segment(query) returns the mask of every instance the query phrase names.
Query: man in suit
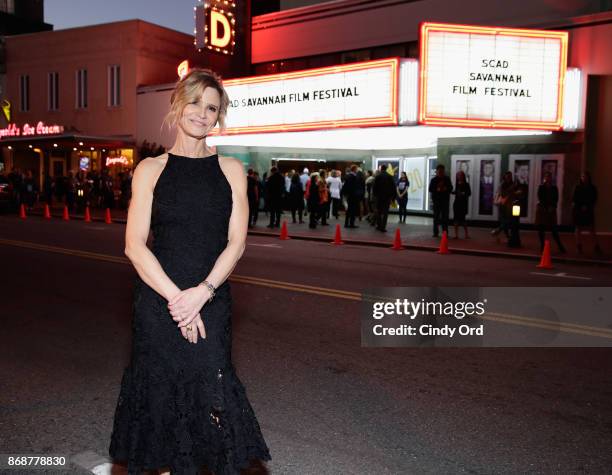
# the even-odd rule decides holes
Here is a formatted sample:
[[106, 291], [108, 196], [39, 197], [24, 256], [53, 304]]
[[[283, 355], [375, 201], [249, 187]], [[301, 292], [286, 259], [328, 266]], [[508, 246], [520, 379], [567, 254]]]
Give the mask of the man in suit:
[[344, 228], [356, 228], [355, 220], [358, 210], [359, 202], [357, 177], [356, 173], [358, 168], [354, 163], [350, 168], [349, 172], [346, 175], [344, 184], [342, 188], [342, 194], [347, 198], [347, 208]]
[[282, 206], [285, 187], [285, 179], [275, 166], [270, 169], [270, 175], [267, 179], [266, 185], [268, 204], [269, 202], [270, 224], [266, 227], [271, 228], [280, 227], [280, 217], [282, 210]]
[[259, 203], [259, 185], [254, 173], [254, 169], [249, 169], [247, 173], [247, 196], [249, 204], [249, 220], [248, 227], [250, 228], [254, 227], [257, 220], [258, 211]]
[[381, 167], [381, 171], [375, 178], [373, 186], [373, 190], [376, 201], [376, 207], [378, 211], [377, 216], [376, 230], [383, 232], [387, 232], [386, 228], [389, 210], [392, 200], [396, 194], [396, 187], [393, 177], [387, 171], [387, 165], [383, 164]]
[[445, 169], [444, 165], [440, 164], [436, 168], [436, 174], [431, 180], [429, 187], [429, 191], [431, 194], [433, 205], [433, 237], [438, 237], [439, 225], [442, 226], [443, 231], [448, 231], [448, 223], [449, 211], [450, 195], [453, 189], [452, 181], [445, 174]]

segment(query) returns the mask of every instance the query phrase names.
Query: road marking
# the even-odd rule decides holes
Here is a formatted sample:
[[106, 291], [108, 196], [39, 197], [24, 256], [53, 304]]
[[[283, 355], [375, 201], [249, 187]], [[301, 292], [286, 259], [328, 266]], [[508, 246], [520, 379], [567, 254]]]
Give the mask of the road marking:
[[251, 243], [247, 243], [247, 245], [254, 246], [272, 248], [280, 248], [282, 247], [278, 244], [273, 243], [267, 244], [261, 244]]
[[[313, 294], [354, 301], [373, 300], [387, 300], [388, 297], [379, 297], [371, 295], [367, 295], [362, 299], [362, 293], [274, 280], [250, 276], [232, 275], [227, 279], [231, 282], [254, 285], [263, 287], [283, 289], [296, 292]], [[479, 318], [491, 320], [509, 324], [542, 328], [556, 331], [586, 335], [612, 339], [612, 331], [606, 328], [559, 322], [552, 322], [542, 319], [492, 312], [488, 312]], [[74, 250], [29, 242], [10, 240], [0, 238], [0, 244], [8, 245], [68, 255], [109, 262], [132, 265], [130, 261], [126, 258], [85, 251]], [[543, 275], [556, 276], [556, 275], [543, 273]]]
[[272, 288], [277, 288], [306, 293], [329, 296], [349, 300], [360, 301], [362, 300], [361, 293], [320, 287], [274, 280], [248, 276], [233, 275], [228, 279], [232, 282], [244, 283], [249, 284]]
[[547, 329], [555, 331], [562, 331], [567, 333], [571, 333], [612, 339], [612, 330], [602, 327], [596, 327], [585, 325], [576, 324], [564, 322], [552, 322], [547, 320], [529, 317], [525, 317], [517, 315], [494, 312], [487, 312], [482, 317], [478, 317], [490, 320], [516, 324]]
[[39, 250], [88, 258], [110, 262], [124, 264], [131, 264], [131, 262], [125, 257], [116, 256], [91, 252], [58, 247], [59, 246], [52, 246], [30, 242], [12, 240], [0, 238], [0, 244], [10, 245], [23, 248]]
[[[257, 285], [265, 287], [285, 289], [305, 293], [329, 296], [343, 299], [361, 301], [361, 293], [355, 292], [345, 291], [301, 284], [295, 284], [286, 282], [247, 276], [233, 275], [229, 277], [230, 282], [236, 282]], [[0, 238], [0, 244], [9, 245], [24, 248], [69, 255], [108, 262], [132, 265], [128, 258], [103, 254], [86, 251], [75, 250], [30, 242], [12, 240]]]
[[552, 274], [551, 273], [535, 272], [530, 272], [531, 274], [536, 275], [540, 275], [552, 277], [567, 278], [571, 279], [586, 280], [592, 280], [592, 278], [588, 277], [569, 275], [567, 273], [563, 272], [556, 273]]

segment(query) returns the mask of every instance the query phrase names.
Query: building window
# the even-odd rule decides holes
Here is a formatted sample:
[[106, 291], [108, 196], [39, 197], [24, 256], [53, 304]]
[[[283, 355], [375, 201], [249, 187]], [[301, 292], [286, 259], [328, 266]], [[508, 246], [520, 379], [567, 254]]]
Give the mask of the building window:
[[88, 108], [87, 83], [87, 69], [76, 70], [76, 108]]
[[15, 12], [14, 0], [0, 0], [0, 12], [2, 12], [10, 14], [14, 14]]
[[20, 75], [20, 110], [23, 112], [28, 112], [30, 108], [29, 107], [29, 75]]
[[49, 72], [48, 75], [48, 107], [49, 111], [57, 111], [59, 108], [59, 74], [56, 72]]
[[116, 107], [121, 105], [120, 70], [120, 65], [112, 65], [108, 67], [108, 107]]

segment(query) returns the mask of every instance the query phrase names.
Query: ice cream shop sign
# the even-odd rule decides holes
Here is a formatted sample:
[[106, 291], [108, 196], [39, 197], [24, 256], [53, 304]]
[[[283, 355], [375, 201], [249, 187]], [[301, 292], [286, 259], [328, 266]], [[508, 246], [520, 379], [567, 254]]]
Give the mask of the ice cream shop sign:
[[9, 137], [31, 137], [61, 134], [64, 132], [64, 126], [55, 124], [53, 125], [48, 125], [41, 121], [40, 120], [37, 124], [33, 125], [26, 123], [21, 126], [11, 122], [6, 128], [0, 128], [0, 140]]

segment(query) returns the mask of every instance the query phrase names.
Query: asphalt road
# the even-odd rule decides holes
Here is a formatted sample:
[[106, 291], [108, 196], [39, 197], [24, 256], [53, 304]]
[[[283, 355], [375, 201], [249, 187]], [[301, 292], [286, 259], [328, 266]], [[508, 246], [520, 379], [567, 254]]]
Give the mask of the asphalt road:
[[[610, 286], [612, 271], [606, 267], [560, 265], [553, 271], [538, 274], [530, 261], [462, 256], [440, 256], [433, 253], [344, 246], [340, 248], [322, 243], [250, 237], [246, 252], [234, 273], [233, 360], [258, 417], [273, 459], [267, 466], [272, 474], [536, 473], [609, 473], [612, 469], [612, 349], [603, 348], [472, 348], [361, 348], [359, 292], [373, 285], [380, 286]], [[0, 344], [0, 453], [62, 453], [72, 456], [89, 452], [106, 456], [121, 374], [129, 356], [133, 270], [122, 254], [124, 226], [0, 217], [0, 260], [3, 269]], [[72, 471], [87, 473], [73, 465]]]

